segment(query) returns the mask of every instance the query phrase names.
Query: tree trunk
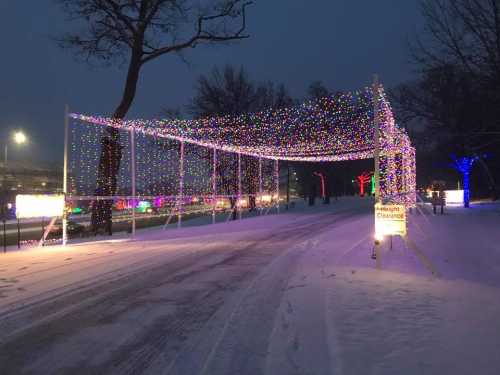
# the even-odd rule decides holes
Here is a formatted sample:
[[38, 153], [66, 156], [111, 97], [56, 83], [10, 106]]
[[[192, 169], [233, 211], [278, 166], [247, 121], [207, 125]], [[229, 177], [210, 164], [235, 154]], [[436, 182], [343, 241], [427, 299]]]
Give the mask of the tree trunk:
[[[119, 172], [123, 147], [120, 143], [120, 134], [118, 129], [107, 127], [106, 133], [101, 140], [101, 149], [95, 195], [100, 196], [112, 196], [116, 194], [117, 188], [117, 177]], [[113, 118], [118, 119], [123, 119], [129, 110], [133, 102], [136, 92], [141, 65], [141, 56], [139, 52], [133, 51], [127, 75], [124, 91], [120, 103], [114, 112]], [[95, 235], [102, 226], [110, 236], [112, 233], [112, 213], [113, 199], [108, 200], [99, 200], [95, 201], [92, 207], [91, 224]], [[132, 210], [134, 208], [132, 203]]]

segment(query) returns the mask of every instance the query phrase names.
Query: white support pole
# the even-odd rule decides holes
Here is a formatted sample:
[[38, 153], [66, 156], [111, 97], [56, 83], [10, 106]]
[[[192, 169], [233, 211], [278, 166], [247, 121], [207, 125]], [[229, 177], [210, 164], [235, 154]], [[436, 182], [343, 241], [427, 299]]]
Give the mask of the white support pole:
[[132, 205], [132, 228], [131, 233], [133, 238], [135, 236], [136, 228], [135, 208], [136, 196], [136, 168], [135, 145], [135, 131], [133, 127], [131, 127], [130, 130], [131, 154], [131, 171]]
[[394, 123], [390, 122], [386, 124], [386, 130], [387, 134], [385, 135], [388, 145], [386, 152], [387, 166], [387, 170], [385, 174], [387, 179], [386, 184], [386, 188], [387, 194], [393, 199], [397, 193], [396, 168], [395, 159], [396, 155], [395, 150], [395, 144]]
[[275, 169], [276, 187], [276, 203], [277, 211], [278, 215], [280, 213], [280, 209], [279, 202], [280, 197], [279, 193], [280, 193], [279, 189], [280, 185], [279, 174], [279, 161], [280, 160], [276, 159], [275, 164]]
[[238, 152], [238, 194], [236, 207], [238, 211], [238, 217], [240, 221], [242, 218], [241, 200], [242, 198], [242, 190], [241, 171], [241, 154], [242, 153]]
[[62, 243], [65, 247], [67, 243], [67, 208], [66, 206], [68, 190], [67, 183], [68, 154], [69, 120], [69, 107], [66, 103], [65, 109], [64, 128], [64, 147], [63, 170], [63, 184], [64, 204], [64, 208], [62, 220]]
[[178, 204], [178, 222], [177, 224], [178, 228], [182, 228], [182, 218], [183, 204], [184, 182], [184, 141], [181, 141], [180, 146], [180, 156], [179, 179], [179, 192], [177, 206]]
[[262, 203], [263, 186], [262, 175], [262, 160], [260, 156], [258, 160], [259, 164], [259, 197], [260, 201], [259, 208], [259, 214], [262, 215], [262, 208], [263, 210]]
[[[381, 202], [380, 199], [380, 140], [379, 117], [379, 80], [378, 75], [374, 74], [373, 91], [373, 99], [374, 121], [374, 163], [375, 191], [375, 200], [376, 204]], [[379, 239], [375, 240], [372, 256], [372, 259], [376, 259], [376, 269], [381, 269], [381, 259], [380, 244]]]
[[401, 192], [403, 199], [403, 200], [407, 207], [408, 207], [409, 195], [408, 196], [409, 191], [408, 186], [408, 177], [409, 177], [407, 172], [409, 167], [409, 156], [407, 152], [402, 148], [400, 149], [401, 159], [401, 175], [402, 175], [401, 179], [402, 181]]
[[374, 121], [374, 168], [375, 190], [375, 199], [376, 203], [380, 203], [380, 149], [379, 110], [379, 80], [378, 75], [374, 75], [373, 90], [373, 99]]
[[416, 152], [414, 147], [410, 148], [411, 171], [409, 185], [409, 189], [411, 193], [411, 202], [414, 207], [416, 207], [416, 198], [417, 200], [416, 191]]
[[217, 177], [216, 173], [217, 171], [216, 167], [217, 163], [217, 150], [214, 146], [213, 151], [213, 164], [212, 185], [212, 197], [213, 203], [212, 220], [212, 224], [216, 224], [216, 215], [217, 195], [217, 181], [216, 177]]

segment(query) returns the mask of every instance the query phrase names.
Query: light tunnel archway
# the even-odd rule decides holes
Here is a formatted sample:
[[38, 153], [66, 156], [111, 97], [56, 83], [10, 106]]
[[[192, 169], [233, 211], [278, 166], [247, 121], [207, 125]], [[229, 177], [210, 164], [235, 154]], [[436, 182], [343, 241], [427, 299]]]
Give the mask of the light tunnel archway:
[[[381, 85], [375, 84], [362, 90], [339, 94], [287, 108], [271, 109], [256, 113], [191, 120], [123, 120], [69, 113], [69, 118], [77, 122], [72, 128], [72, 152], [76, 157], [71, 158], [68, 174], [68, 196], [70, 200], [88, 199], [99, 200], [127, 198], [173, 199], [181, 205], [187, 197], [210, 196], [215, 204], [219, 196], [231, 196], [239, 203], [242, 196], [251, 197], [273, 189], [279, 194], [279, 161], [327, 162], [373, 158], [378, 154], [380, 200], [385, 203], [397, 203], [412, 207], [416, 198], [415, 175], [415, 151], [406, 132], [397, 126], [387, 97]], [[109, 128], [115, 129], [123, 152], [119, 175], [123, 181], [114, 194], [101, 195], [92, 189], [98, 177], [97, 166]], [[222, 190], [224, 173], [236, 175], [233, 194]], [[252, 180], [249, 171], [259, 175], [258, 188], [247, 188], [247, 183]], [[168, 170], [176, 171], [171, 177], [158, 180], [158, 176]], [[197, 169], [203, 170], [200, 180], [188, 174]], [[262, 180], [263, 175], [273, 175], [274, 180], [269, 183]], [[202, 194], [194, 188], [194, 181], [203, 187]], [[79, 165], [78, 157], [91, 161]], [[183, 213], [181, 208], [178, 214], [180, 222]], [[88, 147], [79, 147], [87, 140]], [[159, 143], [160, 147], [146, 146]], [[193, 156], [185, 158], [186, 152]], [[77, 134], [82, 129], [88, 130]]]

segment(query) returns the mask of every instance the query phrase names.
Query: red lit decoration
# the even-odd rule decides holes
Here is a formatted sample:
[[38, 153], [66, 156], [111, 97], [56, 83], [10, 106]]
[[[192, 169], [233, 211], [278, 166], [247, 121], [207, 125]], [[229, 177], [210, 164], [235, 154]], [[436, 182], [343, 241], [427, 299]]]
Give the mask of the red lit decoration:
[[326, 197], [325, 179], [325, 177], [322, 173], [318, 172], [314, 172], [314, 175], [319, 177], [321, 181], [321, 195], [324, 200]]
[[367, 172], [365, 171], [360, 175], [356, 177], [357, 180], [359, 184], [360, 190], [360, 196], [364, 196], [365, 192], [365, 184], [371, 181], [371, 177], [373, 174], [373, 172]]

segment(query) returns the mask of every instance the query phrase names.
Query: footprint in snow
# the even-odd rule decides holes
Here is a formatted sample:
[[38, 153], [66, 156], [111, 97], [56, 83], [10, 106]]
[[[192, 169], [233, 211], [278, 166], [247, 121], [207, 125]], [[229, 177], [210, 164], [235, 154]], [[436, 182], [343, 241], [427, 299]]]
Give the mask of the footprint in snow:
[[299, 288], [305, 287], [308, 285], [306, 284], [300, 284], [298, 285], [292, 285], [287, 287], [286, 290], [289, 290]]
[[282, 315], [282, 328], [283, 330], [287, 330], [289, 326], [289, 324], [287, 320], [286, 319], [285, 315]]
[[300, 347], [300, 342], [297, 335], [295, 335], [293, 340], [292, 347], [294, 351], [297, 351]]

